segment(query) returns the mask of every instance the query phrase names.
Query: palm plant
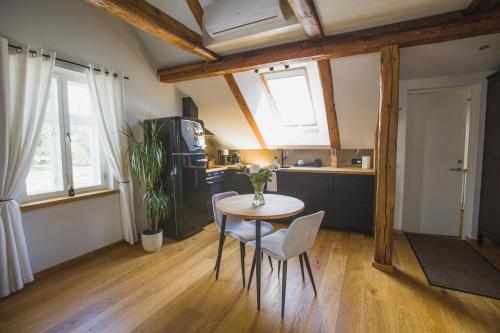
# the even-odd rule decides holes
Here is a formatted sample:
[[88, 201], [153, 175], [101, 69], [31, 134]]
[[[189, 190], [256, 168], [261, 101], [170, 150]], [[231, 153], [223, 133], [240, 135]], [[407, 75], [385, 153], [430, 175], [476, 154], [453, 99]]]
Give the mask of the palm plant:
[[166, 154], [162, 143], [159, 137], [161, 126], [157, 126], [156, 122], [138, 122], [144, 134], [144, 141], [139, 141], [128, 124], [126, 124], [122, 131], [127, 137], [129, 141], [127, 155], [129, 156], [132, 174], [145, 189], [145, 193], [143, 197], [143, 202], [146, 208], [149, 230], [153, 233], [158, 233], [159, 223], [170, 215], [171, 205], [171, 198], [165, 190], [162, 180], [162, 172], [166, 162]]

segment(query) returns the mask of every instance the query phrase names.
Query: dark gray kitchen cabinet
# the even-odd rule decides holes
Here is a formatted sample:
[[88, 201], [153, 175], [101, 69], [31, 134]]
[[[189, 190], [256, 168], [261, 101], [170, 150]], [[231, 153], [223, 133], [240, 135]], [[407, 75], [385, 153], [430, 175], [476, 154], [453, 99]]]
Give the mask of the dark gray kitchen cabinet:
[[332, 174], [330, 177], [330, 181], [331, 201], [364, 202], [372, 202], [374, 193], [374, 177], [369, 175], [364, 175]]
[[[279, 171], [277, 174], [279, 194], [294, 196], [304, 201], [305, 209], [300, 215], [307, 215], [321, 210], [325, 211], [325, 217], [322, 223], [322, 227], [372, 234], [373, 216], [374, 175], [366, 175], [339, 174]], [[283, 222], [290, 222], [294, 219], [288, 219]]]
[[373, 217], [374, 205], [373, 201], [374, 195], [374, 185], [375, 177], [371, 175], [360, 175], [332, 174], [330, 177], [330, 217], [331, 223], [334, 228], [371, 234], [373, 227]]
[[226, 174], [224, 185], [224, 191], [235, 191], [241, 194], [249, 194], [254, 193], [253, 187], [250, 182], [248, 176], [239, 173], [235, 170], [227, 170], [225, 174]]
[[294, 174], [290, 172], [277, 172], [278, 193], [284, 195], [294, 196]]

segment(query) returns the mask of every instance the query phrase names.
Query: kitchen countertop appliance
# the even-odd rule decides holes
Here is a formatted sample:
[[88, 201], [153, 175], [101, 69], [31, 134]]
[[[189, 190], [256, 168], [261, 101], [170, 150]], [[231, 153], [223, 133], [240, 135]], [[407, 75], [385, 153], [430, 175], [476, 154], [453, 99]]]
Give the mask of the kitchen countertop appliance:
[[218, 150], [218, 161], [219, 165], [227, 165], [229, 161], [229, 150], [227, 149], [222, 149]]
[[167, 191], [171, 197], [173, 203], [171, 213], [168, 219], [161, 224], [166, 236], [175, 239], [183, 239], [202, 230], [207, 224], [206, 198], [207, 194], [206, 181], [206, 173], [207, 159], [205, 153], [205, 147], [203, 121], [195, 118], [185, 117], [170, 117], [148, 120], [161, 126], [160, 134], [167, 156], [167, 163], [163, 172], [163, 180]]
[[241, 155], [237, 152], [233, 152], [228, 158], [228, 163], [231, 164], [236, 164], [241, 163]]

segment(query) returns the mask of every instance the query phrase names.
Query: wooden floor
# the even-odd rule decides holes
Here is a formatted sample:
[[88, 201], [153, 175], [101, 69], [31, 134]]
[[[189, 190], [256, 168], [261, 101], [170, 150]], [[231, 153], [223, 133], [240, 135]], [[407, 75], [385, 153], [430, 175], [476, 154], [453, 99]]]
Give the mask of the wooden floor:
[[[263, 286], [262, 309], [259, 313], [256, 309], [254, 282], [249, 293], [242, 289], [238, 243], [228, 238], [223, 255], [220, 280], [215, 281], [213, 273], [218, 237], [213, 223], [202, 232], [182, 242], [169, 241], [159, 253], [147, 254], [138, 246], [120, 245], [85, 261], [47, 275], [30, 284], [23, 290], [0, 301], [0, 332], [245, 332], [476, 332], [500, 332], [500, 301], [429, 286], [404, 236], [396, 235], [394, 259], [397, 269], [392, 275], [372, 269], [373, 239], [362, 235], [322, 230], [309, 256], [318, 288], [316, 299], [309, 281], [302, 283], [298, 259], [290, 260], [288, 269], [286, 314], [283, 322], [280, 317], [280, 284], [276, 270], [272, 273], [266, 260], [263, 267]], [[247, 275], [253, 253], [248, 249], [246, 260]]]
[[477, 240], [467, 239], [465, 240], [486, 259], [494, 266], [500, 271], [500, 247], [489, 240], [484, 239], [482, 245], [478, 245]]

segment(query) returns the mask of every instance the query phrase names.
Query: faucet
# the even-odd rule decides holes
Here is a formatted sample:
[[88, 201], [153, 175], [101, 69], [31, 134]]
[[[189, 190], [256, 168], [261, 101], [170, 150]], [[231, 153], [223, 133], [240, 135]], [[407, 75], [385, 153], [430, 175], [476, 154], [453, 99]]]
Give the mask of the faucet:
[[284, 165], [284, 161], [289, 157], [285, 156], [284, 155], [284, 149], [280, 148], [282, 149], [278, 149], [280, 150], [281, 160], [281, 164], [282, 168]]

